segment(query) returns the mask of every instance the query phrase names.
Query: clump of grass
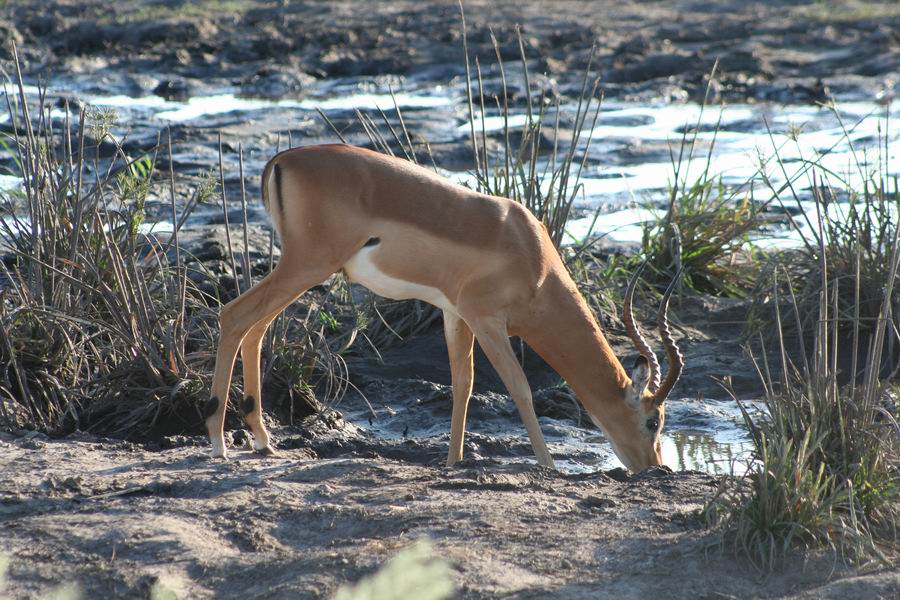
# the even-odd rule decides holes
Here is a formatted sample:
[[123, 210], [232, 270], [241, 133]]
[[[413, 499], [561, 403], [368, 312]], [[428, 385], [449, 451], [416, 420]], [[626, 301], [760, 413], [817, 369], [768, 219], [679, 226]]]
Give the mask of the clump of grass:
[[[114, 114], [82, 111], [74, 124], [67, 109], [64, 126], [56, 132], [42, 92], [36, 106], [28, 103], [20, 73], [16, 98], [7, 98], [13, 133], [6, 142], [19, 158], [23, 190], [0, 196], [0, 242], [6, 252], [0, 267], [4, 279], [0, 310], [0, 425], [58, 432], [82, 429], [135, 438], [166, 433], [202, 432], [200, 407], [207, 397], [216, 344], [218, 297], [218, 282], [183, 250], [178, 236], [191, 210], [214, 194], [214, 181], [203, 177], [181, 211], [177, 209], [171, 142], [160, 144], [148, 154], [130, 158], [110, 131], [115, 127]], [[299, 334], [300, 343], [288, 346], [282, 338], [270, 342], [269, 367], [295, 358], [305, 368], [306, 381], [327, 370], [332, 393], [340, 394], [342, 377], [327, 341], [315, 332], [318, 327], [292, 313], [282, 319], [283, 333]], [[171, 206], [172, 232], [157, 234], [146, 227], [145, 201], [158, 192]], [[236, 292], [253, 284], [247, 252], [247, 218], [244, 210], [243, 285]], [[100, 144], [114, 147], [112, 157], [101, 158]], [[161, 153], [168, 159], [167, 178], [159, 170]], [[229, 236], [228, 254], [235, 255]]]
[[[128, 157], [110, 133], [115, 117], [110, 113], [81, 113], [74, 137], [67, 121], [62, 132], [53, 132], [48, 108], [41, 102], [37, 119], [31, 117], [20, 76], [16, 111], [11, 103], [9, 113], [15, 125], [14, 142], [21, 160], [24, 206], [4, 197], [0, 239], [10, 253], [3, 267], [8, 286], [0, 310], [0, 355], [6, 366], [0, 388], [25, 418], [24, 424], [50, 431], [90, 427], [112, 433], [138, 435], [179, 405], [200, 398], [203, 386], [190, 352], [211, 345], [210, 311], [199, 301], [179, 259], [173, 265], [166, 254], [172, 244], [141, 232], [145, 203], [156, 164], [156, 156]], [[98, 146], [106, 142], [116, 145], [115, 158], [102, 165]], [[86, 132], [90, 131], [96, 148], [85, 147]]]
[[[748, 235], [760, 225], [759, 214], [766, 204], [754, 202], [751, 196], [752, 180], [735, 187], [726, 187], [710, 168], [720, 123], [714, 128], [704, 168], [696, 178], [689, 179], [689, 166], [694, 159], [703, 112], [707, 109], [709, 85], [696, 124], [684, 128], [676, 156], [672, 151], [673, 180], [670, 187], [668, 204], [665, 211], [656, 222], [648, 222], [643, 226], [642, 251], [648, 263], [649, 278], [656, 283], [667, 284], [679, 269], [683, 269], [683, 283], [692, 289], [704, 293], [742, 297], [754, 286], [756, 267], [754, 257], [747, 249]], [[679, 237], [681, 250], [678, 256], [672, 255], [673, 236]], [[716, 72], [715, 66], [708, 77], [711, 86]]]
[[[793, 184], [776, 189], [770, 184], [780, 204], [797, 206], [800, 214], [790, 219], [790, 224], [799, 236], [801, 244], [798, 250], [777, 254], [772, 259], [774, 266], [786, 273], [785, 282], [792, 282], [800, 317], [795, 323], [807, 330], [818, 317], [819, 298], [826, 286], [837, 290], [837, 309], [832, 316], [837, 322], [840, 334], [851, 335], [855, 331], [865, 336], [873, 333], [885, 301], [895, 319], [900, 315], [900, 294], [883, 296], [884, 282], [896, 276], [895, 267], [890, 259], [900, 219], [900, 186], [896, 177], [889, 177], [887, 146], [880, 133], [875, 156], [855, 147], [850, 134], [862, 121], [847, 127], [835, 105], [829, 105], [845, 133], [841, 139], [850, 145], [852, 158], [850, 168], [861, 184], [856, 188], [849, 178], [823, 168], [820, 154], [803, 159], [804, 168], [814, 174], [810, 178], [811, 199], [804, 196]], [[775, 159], [782, 168], [784, 164], [776, 146]], [[888, 354], [888, 358], [898, 356], [896, 347]], [[760, 290], [758, 297], [769, 299], [769, 295]]]
[[[734, 197], [735, 192], [704, 176], [678, 193], [674, 187], [666, 212], [655, 222], [644, 223], [641, 247], [653, 274], [651, 280], [657, 283], [668, 282], [680, 267], [684, 269], [683, 283], [697, 292], [743, 298], [754, 285], [757, 266], [753, 253], [747, 249], [749, 234], [759, 226], [759, 207], [751, 201], [749, 195], [739, 198]], [[676, 234], [680, 237], [682, 251], [676, 256], [670, 251]]]
[[[839, 290], [829, 286], [830, 277], [823, 264], [818, 319], [814, 325], [812, 356], [808, 359], [802, 348], [798, 355], [789, 350], [782, 333], [777, 282], [774, 289], [780, 376], [773, 376], [763, 344], [759, 371], [765, 387], [767, 418], [754, 420], [746, 411], [743, 415], [752, 433], [756, 456], [746, 477], [735, 480], [711, 506], [710, 512], [723, 527], [733, 548], [749, 557], [758, 567], [772, 569], [791, 548], [830, 548], [857, 562], [896, 560], [898, 511], [900, 507], [900, 429], [897, 420], [896, 388], [880, 376], [885, 337], [898, 335], [891, 318], [900, 254], [896, 230], [888, 259], [889, 274], [882, 287], [882, 300], [862, 375], [844, 386], [839, 380]], [[854, 334], [853, 359], [859, 354], [859, 336]], [[855, 319], [853, 326], [857, 333], [862, 321]]]

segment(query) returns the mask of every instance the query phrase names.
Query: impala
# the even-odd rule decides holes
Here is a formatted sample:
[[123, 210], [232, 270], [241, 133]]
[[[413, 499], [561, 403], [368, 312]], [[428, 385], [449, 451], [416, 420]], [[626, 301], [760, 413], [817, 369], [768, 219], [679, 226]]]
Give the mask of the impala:
[[660, 432], [664, 423], [664, 401], [682, 372], [683, 359], [668, 328], [667, 309], [672, 285], [661, 301], [658, 323], [670, 365], [663, 383], [655, 354], [635, 326], [631, 307], [639, 269], [628, 286], [623, 318], [628, 333], [640, 353], [630, 378], [614, 353], [566, 269], [543, 224], [518, 202], [475, 192], [404, 160], [346, 145], [322, 145], [288, 150], [270, 159], [262, 174], [262, 197], [281, 242], [282, 256], [273, 272], [221, 310], [220, 334], [211, 397], [203, 408], [214, 457], [225, 458], [224, 417], [234, 362], [240, 349], [243, 364], [245, 397], [241, 407], [254, 438], [254, 450], [265, 455], [274, 453], [261, 416], [260, 349], [264, 333], [273, 319], [300, 295], [342, 269], [351, 280], [382, 296], [395, 299], [417, 298], [442, 309], [451, 371], [453, 398], [448, 466], [462, 459], [467, 408], [473, 385], [473, 343], [476, 338], [514, 400], [540, 465], [554, 467], [533, 408], [530, 386], [511, 346], [508, 336], [519, 335], [567, 381], [595, 424], [603, 430], [623, 464], [634, 471], [661, 464]]

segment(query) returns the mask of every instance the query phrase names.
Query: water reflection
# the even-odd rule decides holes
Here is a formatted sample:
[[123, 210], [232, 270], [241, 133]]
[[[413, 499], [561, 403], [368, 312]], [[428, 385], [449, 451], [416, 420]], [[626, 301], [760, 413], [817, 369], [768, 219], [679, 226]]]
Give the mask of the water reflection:
[[[751, 460], [753, 447], [739, 408], [733, 401], [682, 399], [668, 402], [666, 426], [661, 440], [663, 463], [675, 471], [694, 470], [717, 474], [743, 474]], [[570, 473], [584, 473], [623, 467], [603, 435], [597, 430], [575, 427], [570, 424], [542, 418], [541, 425], [550, 448], [557, 460], [557, 467], [562, 471]], [[745, 408], [756, 418], [764, 409], [762, 403], [754, 401], [744, 401]]]
[[718, 436], [700, 432], [674, 431], [663, 436], [662, 443], [663, 462], [675, 471], [692, 470], [704, 471], [715, 474], [742, 474], [746, 469], [751, 458], [752, 444], [749, 440], [744, 439], [724, 440]]

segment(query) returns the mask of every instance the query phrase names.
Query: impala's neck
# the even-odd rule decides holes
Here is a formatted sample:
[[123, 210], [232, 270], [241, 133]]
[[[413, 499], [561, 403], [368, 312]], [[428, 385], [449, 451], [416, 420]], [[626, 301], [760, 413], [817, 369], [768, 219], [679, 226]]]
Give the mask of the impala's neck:
[[546, 362], [563, 377], [590, 413], [604, 421], [604, 415], [611, 415], [621, 410], [626, 388], [630, 385], [631, 380], [610, 346], [590, 310], [565, 268], [560, 264], [547, 277], [530, 306], [529, 317], [519, 326], [517, 331]]

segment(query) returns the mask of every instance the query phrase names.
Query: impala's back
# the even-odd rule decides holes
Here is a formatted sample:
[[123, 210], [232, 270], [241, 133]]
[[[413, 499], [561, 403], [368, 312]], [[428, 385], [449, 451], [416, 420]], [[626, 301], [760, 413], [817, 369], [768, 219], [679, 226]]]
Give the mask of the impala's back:
[[458, 306], [461, 297], [492, 295], [491, 305], [522, 299], [546, 273], [547, 263], [555, 258], [545, 252], [542, 226], [527, 209], [515, 202], [482, 194], [451, 182], [407, 161], [351, 146], [329, 145], [293, 149], [277, 155], [267, 166], [263, 176], [267, 186], [266, 200], [286, 254], [293, 245], [307, 246], [312, 242], [327, 249], [350, 277], [380, 295], [394, 299], [420, 298], [452, 312], [475, 308]]

